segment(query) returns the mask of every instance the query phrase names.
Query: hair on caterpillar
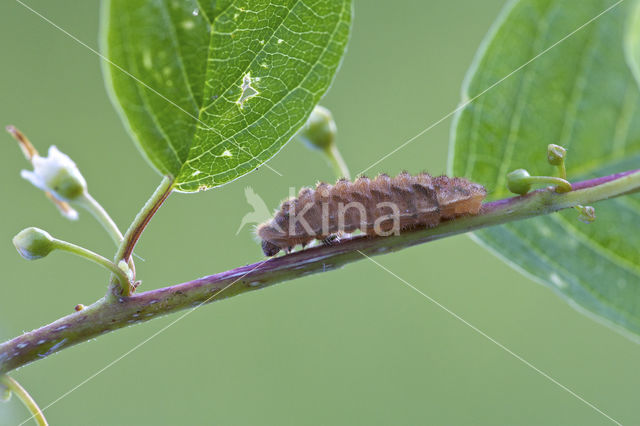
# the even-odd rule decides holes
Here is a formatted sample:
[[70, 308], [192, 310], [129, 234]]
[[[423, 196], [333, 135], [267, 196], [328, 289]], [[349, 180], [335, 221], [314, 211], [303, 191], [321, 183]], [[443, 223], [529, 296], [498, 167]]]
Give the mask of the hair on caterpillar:
[[272, 219], [256, 227], [256, 234], [262, 241], [262, 248], [265, 256], [275, 256], [281, 249], [289, 252], [299, 244], [305, 246], [315, 239], [327, 241], [334, 235], [351, 233], [357, 230], [369, 235], [387, 236], [420, 226], [433, 227], [442, 221], [465, 215], [477, 215], [487, 191], [483, 186], [463, 178], [442, 176], [436, 177], [423, 173], [413, 176], [405, 171], [393, 178], [381, 173], [374, 180], [362, 175], [353, 182], [343, 178], [338, 180], [335, 185], [319, 182], [314, 189], [306, 187], [301, 189], [298, 196], [284, 201]]

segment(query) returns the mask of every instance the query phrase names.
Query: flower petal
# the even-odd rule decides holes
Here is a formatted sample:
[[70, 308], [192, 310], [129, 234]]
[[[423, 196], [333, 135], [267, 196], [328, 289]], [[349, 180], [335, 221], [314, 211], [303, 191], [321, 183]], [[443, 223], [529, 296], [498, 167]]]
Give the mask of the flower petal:
[[79, 216], [77, 211], [70, 206], [67, 202], [57, 199], [53, 194], [49, 192], [45, 192], [45, 194], [55, 205], [58, 209], [61, 214], [66, 218], [73, 221], [77, 220]]
[[21, 170], [21, 177], [25, 179], [41, 190], [47, 191], [47, 189], [40, 175], [34, 172], [26, 170]]

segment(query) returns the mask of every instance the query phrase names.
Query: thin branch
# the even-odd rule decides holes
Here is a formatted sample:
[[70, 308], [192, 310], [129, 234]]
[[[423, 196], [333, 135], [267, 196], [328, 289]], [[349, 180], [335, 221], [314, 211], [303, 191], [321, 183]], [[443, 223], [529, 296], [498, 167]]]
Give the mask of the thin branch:
[[[111, 237], [117, 248], [121, 245], [124, 238], [120, 230], [115, 222], [104, 208], [89, 192], [85, 192], [84, 198], [79, 201], [79, 204], [91, 213], [94, 217], [103, 227]], [[132, 272], [135, 278], [135, 264], [132, 258], [127, 262]]]
[[443, 223], [433, 228], [412, 230], [396, 236], [382, 237], [360, 236], [345, 240], [330, 246], [318, 246], [287, 255], [176, 285], [119, 298], [112, 302], [105, 298], [86, 308], [0, 345], [0, 375], [69, 347], [123, 327], [143, 322], [159, 316], [266, 287], [282, 281], [290, 280], [311, 274], [329, 271], [363, 258], [396, 251], [415, 245], [487, 227], [547, 214], [579, 205], [584, 205], [635, 192], [640, 190], [640, 169], [575, 183], [571, 192], [557, 193], [549, 189], [538, 190], [523, 196], [509, 198], [484, 204], [478, 215], [463, 217]]
[[335, 175], [338, 179], [343, 178], [350, 179], [350, 173], [347, 165], [336, 145], [332, 144], [325, 152], [328, 157], [331, 164], [334, 170]]
[[38, 405], [28, 392], [14, 379], [6, 375], [2, 375], [0, 378], [0, 384], [4, 385], [7, 389], [18, 397], [29, 411], [32, 415], [31, 418], [34, 418], [38, 426], [47, 426], [48, 423]]
[[106, 258], [96, 253], [81, 246], [65, 241], [58, 239], [53, 239], [53, 242], [57, 250], [65, 251], [95, 263], [103, 267], [112, 273], [123, 287], [129, 285], [129, 276], [115, 264]]
[[123, 240], [123, 236], [117, 225], [100, 203], [87, 192], [82, 200], [80, 200], [80, 205], [87, 209], [104, 228], [117, 246], [121, 244]]

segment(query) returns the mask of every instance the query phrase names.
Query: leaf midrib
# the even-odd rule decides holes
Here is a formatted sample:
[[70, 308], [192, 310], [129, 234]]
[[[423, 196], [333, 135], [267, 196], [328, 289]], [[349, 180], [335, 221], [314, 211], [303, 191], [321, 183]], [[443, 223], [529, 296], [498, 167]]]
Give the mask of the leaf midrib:
[[595, 35], [598, 31], [599, 27], [598, 23], [593, 22], [590, 28], [585, 28], [588, 34], [588, 38], [581, 49], [578, 74], [575, 78], [571, 92], [568, 107], [565, 107], [563, 125], [560, 134], [558, 144], [568, 150], [573, 140], [573, 136], [578, 113], [578, 105], [583, 97], [586, 86], [587, 79], [586, 75], [588, 70], [590, 70], [593, 63], [594, 53], [593, 46], [595, 42]]
[[[166, 141], [179, 165], [183, 163], [182, 162], [171, 140], [162, 126], [158, 121], [156, 116], [149, 111], [153, 111], [147, 95], [146, 87], [141, 87], [142, 85], [138, 81], [134, 81], [133, 84], [138, 95], [145, 105], [146, 107], [144, 110], [146, 115], [150, 117], [156, 128]], [[123, 43], [121, 47], [126, 57], [131, 69], [133, 75], [139, 75], [139, 70], [130, 49], [127, 48], [126, 43]], [[119, 23], [118, 27], [125, 35], [124, 39], [126, 40], [128, 35], [127, 26], [122, 25], [122, 15], [117, 17]], [[113, 14], [110, 18], [113, 19]], [[139, 81], [138, 77], [135, 78]]]
[[183, 53], [178, 40], [175, 24], [171, 18], [166, 2], [161, 1], [162, 7], [161, 7], [163, 18], [168, 24], [170, 37], [174, 48], [177, 53], [177, 57], [182, 76], [190, 98], [197, 112], [199, 106], [191, 87], [190, 79], [187, 73], [183, 58]]
[[[232, 142], [235, 146], [244, 151], [240, 144], [234, 141], [235, 137], [245, 131], [249, 131], [250, 127], [287, 99], [294, 92], [299, 89], [304, 90], [301, 86], [307, 79], [317, 64], [317, 60], [314, 65], [309, 67], [308, 71], [298, 85], [291, 89], [286, 95], [276, 102], [275, 102], [258, 118], [239, 131], [226, 138], [216, 130], [216, 134], [222, 138], [221, 141], [204, 151], [196, 157], [190, 158], [185, 162], [181, 169], [181, 174], [186, 165], [196, 160], [227, 142]], [[234, 168], [220, 173], [206, 175], [201, 178], [189, 181], [195, 183], [208, 179], [213, 179], [218, 176], [226, 174], [257, 159], [261, 163], [260, 156], [265, 152], [273, 148], [273, 143], [255, 155], [248, 152], [253, 157], [248, 160], [235, 166]], [[318, 58], [322, 57], [327, 51], [329, 47], [335, 39], [336, 32], [340, 26], [345, 9], [345, 2], [342, 2], [343, 6], [329, 39], [329, 41], [319, 54]], [[273, 32], [271, 39], [275, 36], [275, 33], [286, 20], [289, 15], [296, 6], [301, 3], [301, 0], [297, 0], [295, 4], [289, 11], [287, 15]], [[246, 73], [249, 68], [256, 62], [255, 57], [244, 70], [242, 74]], [[267, 43], [265, 43], [261, 51]]]
[[[225, 174], [257, 158], [249, 150], [249, 152], [234, 140], [232, 139], [256, 121], [250, 124], [244, 129], [235, 133], [230, 137], [226, 138], [215, 128], [206, 124], [202, 119], [202, 114], [212, 107], [223, 96], [221, 96], [205, 107], [201, 106], [198, 109], [198, 121], [211, 131], [221, 138], [220, 142], [199, 154], [198, 156], [191, 158], [188, 155], [186, 160], [182, 164], [178, 175], [182, 174], [186, 166], [228, 141], [232, 143], [235, 147], [251, 156], [251, 159], [243, 163], [237, 165], [232, 169], [213, 175], [209, 174], [197, 179], [192, 179], [190, 183], [196, 183], [208, 179], [212, 179], [222, 174]], [[205, 76], [202, 87], [203, 99], [203, 104], [205, 100], [204, 94], [206, 90], [207, 77], [212, 66], [209, 54], [213, 40], [213, 36], [216, 34], [215, 25], [219, 18], [225, 14], [231, 7], [235, 7], [235, 2], [231, 2], [225, 9], [218, 14], [212, 23], [210, 32], [206, 63]], [[279, 29], [289, 16], [291, 12], [302, 0], [296, 0], [295, 4], [291, 7], [272, 33], [270, 40], [274, 37], [275, 32]], [[264, 50], [267, 44], [266, 42], [256, 54], [253, 60], [240, 72], [240, 76], [244, 75], [247, 71], [255, 62], [255, 57]], [[188, 145], [188, 154], [190, 152], [198, 132], [197, 126], [194, 134]], [[229, 90], [231, 86], [221, 89], [221, 94]], [[274, 105], [262, 115], [264, 116], [272, 109]], [[260, 154], [270, 148], [266, 148]], [[237, 77], [234, 81], [238, 81]]]
[[[282, 25], [289, 17], [293, 9], [297, 7], [301, 2], [303, 0], [296, 0], [287, 13], [273, 30], [269, 40], [270, 41], [272, 40], [276, 32], [280, 29]], [[266, 41], [256, 53], [253, 60], [239, 73], [239, 77], [244, 76], [252, 65], [255, 63], [256, 57], [264, 51], [268, 43]], [[203, 112], [206, 112], [216, 104], [222, 97], [221, 95], [208, 105], [200, 107], [199, 117], [201, 117]], [[226, 9], [215, 18], [212, 27], [211, 35], [215, 34], [214, 28], [217, 21], [232, 5], [236, 5], [234, 1]], [[205, 71], [205, 75], [209, 75], [210, 66], [209, 55], [207, 55], [207, 67]], [[231, 86], [221, 89], [221, 93], [228, 91]], [[203, 94], [206, 87], [206, 78], [203, 87]], [[233, 81], [239, 81], [238, 77]], [[210, 39], [210, 47], [212, 41]], [[204, 97], [203, 99], [203, 105], [204, 103]]]
[[[496, 181], [496, 188], [505, 188], [506, 176], [511, 163], [513, 152], [520, 126], [523, 110], [526, 105], [527, 96], [524, 94], [529, 92], [529, 87], [532, 81], [530, 77], [531, 73], [534, 68], [535, 61], [528, 66], [523, 70], [525, 74], [521, 77], [520, 88], [517, 92], [516, 106], [513, 114], [511, 115], [508, 127], [509, 131]], [[544, 14], [544, 18], [539, 22], [536, 39], [531, 45], [532, 47], [531, 52], [543, 52], [543, 41], [547, 39], [550, 28], [550, 16], [556, 8], [550, 6], [554, 4], [550, 2], [548, 7]]]

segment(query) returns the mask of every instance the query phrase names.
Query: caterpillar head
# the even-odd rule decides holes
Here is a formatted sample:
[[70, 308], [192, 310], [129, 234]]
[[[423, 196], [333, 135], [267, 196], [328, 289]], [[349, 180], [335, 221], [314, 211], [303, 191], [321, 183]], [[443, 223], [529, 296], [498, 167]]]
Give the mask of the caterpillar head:
[[256, 230], [256, 234], [262, 241], [262, 249], [265, 255], [270, 257], [276, 255], [282, 248], [274, 243], [284, 236], [283, 232], [280, 230], [279, 226], [275, 225], [272, 221], [260, 225]]
[[264, 254], [269, 257], [275, 256], [281, 249], [280, 247], [266, 240], [262, 240], [262, 249]]

